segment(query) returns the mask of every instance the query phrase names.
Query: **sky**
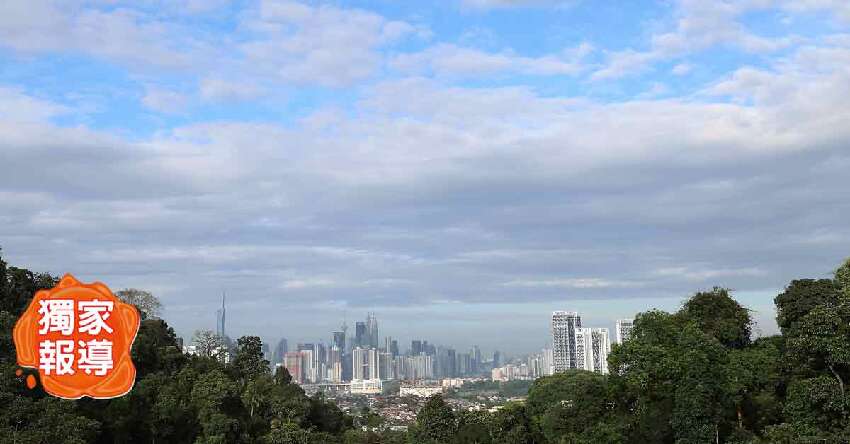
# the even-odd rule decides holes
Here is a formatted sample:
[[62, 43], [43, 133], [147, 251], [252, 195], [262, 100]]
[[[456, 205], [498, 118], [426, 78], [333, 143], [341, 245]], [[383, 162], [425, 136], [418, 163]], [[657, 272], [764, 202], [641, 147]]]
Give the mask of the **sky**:
[[616, 1], [478, 0], [403, 1], [167, 0], [6, 0], [0, 3], [0, 249], [10, 264], [124, 288], [149, 289], [165, 303], [164, 318], [187, 339], [195, 329], [213, 329], [221, 293], [228, 292], [228, 335], [256, 334], [271, 342], [330, 340], [330, 331], [375, 311], [383, 335], [450, 345], [520, 353], [546, 346], [552, 310], [579, 310], [586, 326], [613, 326], [614, 320], [656, 307], [673, 312], [693, 292], [723, 285], [751, 310], [761, 335], [776, 332], [772, 300], [791, 279], [828, 277], [850, 251], [850, 4], [843, 0]]

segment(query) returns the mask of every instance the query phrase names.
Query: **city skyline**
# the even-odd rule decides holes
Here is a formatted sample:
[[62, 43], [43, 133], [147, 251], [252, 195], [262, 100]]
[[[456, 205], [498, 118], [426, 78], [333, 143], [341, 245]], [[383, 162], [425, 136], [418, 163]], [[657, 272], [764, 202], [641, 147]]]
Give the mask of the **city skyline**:
[[[552, 345], [551, 330], [551, 313], [567, 307], [579, 307], [574, 310], [582, 313], [590, 326], [608, 329], [613, 344], [618, 337], [618, 320], [632, 320], [638, 313], [655, 309], [675, 311], [681, 307], [681, 300], [666, 298], [656, 298], [651, 300], [641, 299], [632, 300], [632, 305], [622, 305], [615, 310], [608, 307], [607, 315], [605, 310], [587, 308], [608, 305], [605, 301], [582, 300], [531, 306], [530, 316], [522, 321], [530, 322], [534, 328], [527, 330], [514, 330], [493, 324], [494, 329], [503, 334], [491, 337], [486, 335], [474, 336], [467, 335], [459, 337], [438, 329], [432, 329], [426, 324], [417, 324], [416, 316], [404, 315], [395, 319], [387, 313], [381, 322], [386, 330], [395, 333], [379, 335], [379, 345], [388, 335], [407, 348], [412, 340], [425, 339], [435, 344], [468, 348], [477, 345], [488, 353], [498, 350], [515, 356], [534, 352], [541, 347]], [[304, 327], [261, 329], [241, 326], [232, 339], [245, 335], [257, 336], [270, 345], [277, 344], [280, 339], [285, 339], [289, 344], [321, 342], [332, 343], [334, 335], [342, 331], [341, 324], [349, 322], [349, 314], [363, 314], [365, 321], [354, 321], [364, 326], [364, 334], [369, 315], [379, 317], [380, 313], [367, 309], [360, 313], [344, 310], [335, 318], [333, 313], [307, 318]], [[743, 297], [733, 292], [733, 296], [751, 310], [755, 324], [753, 333], [756, 337], [773, 334], [777, 331], [774, 308], [754, 305], [757, 300], [768, 300], [771, 305], [774, 296], [769, 293]], [[196, 330], [209, 330], [215, 332], [217, 323], [214, 318], [212, 326], [206, 325], [194, 330], [176, 329], [178, 335], [189, 341]], [[521, 307], [497, 307], [494, 316], [509, 312], [517, 315], [517, 309], [528, 309], [528, 303]], [[356, 344], [356, 331], [349, 328], [346, 340], [350, 344]], [[498, 320], [503, 323], [513, 320], [509, 317]], [[456, 320], [451, 318], [444, 321], [448, 325]], [[594, 314], [601, 311], [602, 315]]]

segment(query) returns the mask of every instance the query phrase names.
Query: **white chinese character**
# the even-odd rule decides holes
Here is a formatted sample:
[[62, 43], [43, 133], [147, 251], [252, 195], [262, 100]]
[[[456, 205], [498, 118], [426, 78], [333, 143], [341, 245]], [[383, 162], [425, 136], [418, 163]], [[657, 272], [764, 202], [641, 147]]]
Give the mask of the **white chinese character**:
[[39, 367], [46, 375], [50, 375], [53, 371], [57, 375], [61, 375], [68, 374], [72, 375], [75, 373], [72, 366], [74, 358], [74, 345], [73, 340], [60, 340], [54, 341], [50, 340], [40, 341], [39, 347], [40, 363]]
[[80, 301], [78, 304], [78, 310], [81, 312], [79, 318], [79, 332], [95, 335], [99, 334], [102, 328], [109, 333], [113, 333], [113, 329], [107, 325], [105, 321], [110, 318], [110, 313], [113, 308], [113, 302], [109, 301], [100, 301], [96, 299], [91, 301]]
[[93, 369], [96, 376], [102, 376], [106, 374], [108, 370], [113, 368], [112, 342], [108, 340], [92, 340], [87, 342], [79, 341], [80, 348], [78, 350], [79, 355], [78, 364], [78, 368], [86, 372], [86, 374], [92, 374]]
[[72, 335], [74, 328], [74, 313], [73, 300], [48, 299], [39, 301], [40, 306], [39, 311], [40, 316], [39, 323], [40, 327], [39, 334], [57, 331], [64, 335]]

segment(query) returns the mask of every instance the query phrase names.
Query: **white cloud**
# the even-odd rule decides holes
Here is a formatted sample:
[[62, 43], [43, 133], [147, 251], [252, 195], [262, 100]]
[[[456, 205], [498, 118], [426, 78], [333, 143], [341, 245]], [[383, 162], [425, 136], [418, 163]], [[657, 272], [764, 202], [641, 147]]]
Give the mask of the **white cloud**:
[[263, 94], [263, 89], [259, 86], [251, 81], [247, 81], [239, 82], [215, 78], [204, 78], [200, 84], [200, 94], [202, 98], [206, 100], [224, 102], [245, 101], [257, 98]]
[[381, 64], [381, 58], [377, 50], [415, 32], [417, 28], [404, 22], [388, 20], [378, 14], [356, 9], [343, 9], [326, 5], [314, 6], [288, 1], [263, 0], [261, 4], [259, 15], [246, 21], [245, 26], [255, 31], [259, 37], [239, 45], [238, 49], [245, 56], [247, 68], [284, 81], [315, 84], [333, 87], [348, 85], [355, 81], [370, 77]]
[[691, 72], [693, 68], [693, 65], [686, 63], [681, 63], [676, 65], [672, 68], [671, 73], [678, 76], [682, 76], [687, 74]]
[[209, 47], [193, 38], [193, 34], [181, 27], [140, 12], [120, 7], [101, 10], [82, 4], [66, 4], [49, 0], [12, 0], [0, 2], [0, 45], [22, 52], [80, 51], [93, 56], [134, 64], [140, 67], [152, 66], [178, 68], [187, 68], [202, 58], [211, 58], [204, 54], [212, 51]]
[[593, 48], [585, 43], [575, 48], [569, 49], [560, 54], [552, 54], [540, 57], [524, 57], [509, 51], [501, 53], [489, 53], [476, 49], [461, 47], [451, 44], [440, 44], [416, 53], [397, 55], [389, 64], [395, 68], [410, 73], [432, 72], [440, 76], [475, 76], [504, 73], [547, 76], [552, 75], [576, 75], [585, 68], [583, 59]]
[[749, 11], [771, 7], [771, 1], [711, 2], [696, 0], [678, 0], [676, 7], [676, 16], [674, 30], [667, 32], [657, 33], [651, 36], [650, 49], [643, 51], [628, 49], [609, 52], [607, 63], [593, 74], [592, 79], [597, 80], [617, 78], [649, 70], [654, 62], [679, 57], [720, 45], [726, 45], [751, 53], [771, 52], [790, 46], [795, 39], [788, 37], [767, 38], [756, 35], [746, 28], [739, 20], [740, 16]]
[[45, 121], [55, 116], [66, 113], [71, 111], [66, 107], [46, 100], [39, 99], [29, 96], [19, 89], [0, 86], [0, 120], [10, 122], [20, 122]]
[[602, 278], [557, 278], [555, 279], [524, 279], [509, 281], [501, 285], [508, 287], [549, 287], [562, 288], [585, 289], [616, 288], [630, 288], [642, 286], [643, 284], [639, 282], [610, 280]]
[[149, 109], [162, 113], [169, 114], [175, 114], [184, 112], [188, 104], [188, 97], [184, 94], [170, 89], [153, 86], [147, 86], [145, 94], [142, 99], [142, 104]]
[[683, 278], [689, 281], [699, 282], [740, 277], [754, 277], [766, 275], [766, 271], [756, 267], [752, 267], [736, 269], [729, 269], [725, 268], [717, 269], [694, 269], [687, 267], [673, 267], [659, 269], [655, 271], [655, 275], [666, 277], [674, 277]]
[[462, 5], [466, 7], [480, 9], [507, 8], [528, 7], [551, 6], [557, 6], [562, 7], [570, 5], [576, 2], [576, 0], [461, 0]]

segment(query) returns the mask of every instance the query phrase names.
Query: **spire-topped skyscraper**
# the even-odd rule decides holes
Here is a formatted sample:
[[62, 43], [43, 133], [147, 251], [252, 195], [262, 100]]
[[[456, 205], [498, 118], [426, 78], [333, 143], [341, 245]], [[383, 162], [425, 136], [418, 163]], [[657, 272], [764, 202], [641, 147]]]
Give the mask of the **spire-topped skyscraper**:
[[222, 337], [226, 337], [225, 323], [226, 319], [226, 308], [225, 306], [226, 294], [224, 291], [222, 294], [222, 304], [220, 309], [216, 311], [216, 332], [218, 336]]

